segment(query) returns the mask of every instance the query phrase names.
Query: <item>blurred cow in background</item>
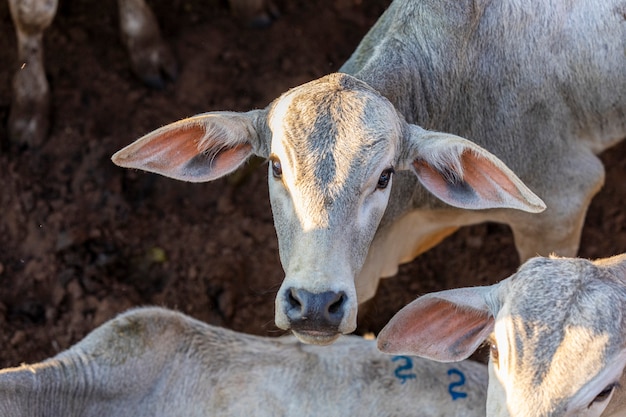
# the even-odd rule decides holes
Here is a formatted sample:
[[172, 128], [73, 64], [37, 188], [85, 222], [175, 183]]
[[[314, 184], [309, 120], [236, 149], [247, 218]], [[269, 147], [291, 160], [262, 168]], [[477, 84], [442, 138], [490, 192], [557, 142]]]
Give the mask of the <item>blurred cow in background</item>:
[[[52, 22], [57, 10], [58, 0], [8, 0], [17, 36], [18, 52], [17, 70], [13, 79], [13, 93], [8, 124], [9, 137], [14, 141], [31, 146], [40, 145], [46, 138], [49, 127], [50, 99], [49, 86], [46, 78], [43, 51], [43, 32]], [[118, 0], [119, 22], [122, 41], [128, 51], [133, 72], [148, 85], [154, 87], [162, 87], [167, 81], [175, 78], [177, 74], [177, 64], [169, 47], [162, 39], [158, 23], [155, 16], [144, 0]], [[230, 9], [236, 16], [254, 26], [263, 26], [269, 24], [277, 12], [268, 0], [229, 0]]]

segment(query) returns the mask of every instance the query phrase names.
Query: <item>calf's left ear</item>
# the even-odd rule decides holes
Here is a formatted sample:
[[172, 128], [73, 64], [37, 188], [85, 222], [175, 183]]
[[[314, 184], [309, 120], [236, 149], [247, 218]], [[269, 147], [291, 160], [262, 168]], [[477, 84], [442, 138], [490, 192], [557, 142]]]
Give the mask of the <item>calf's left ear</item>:
[[414, 125], [409, 125], [408, 164], [415, 173], [422, 184], [433, 194], [446, 203], [456, 207], [470, 209], [511, 208], [533, 213], [542, 212], [546, 207], [545, 203], [536, 195], [498, 158], [483, 148], [466, 139], [450, 134], [429, 131]]
[[442, 362], [455, 362], [468, 358], [493, 331], [494, 320], [485, 303], [483, 296], [492, 287], [475, 287], [449, 290], [426, 295], [415, 300], [399, 311], [380, 332], [377, 338], [378, 348], [383, 352], [393, 354], [414, 355]]

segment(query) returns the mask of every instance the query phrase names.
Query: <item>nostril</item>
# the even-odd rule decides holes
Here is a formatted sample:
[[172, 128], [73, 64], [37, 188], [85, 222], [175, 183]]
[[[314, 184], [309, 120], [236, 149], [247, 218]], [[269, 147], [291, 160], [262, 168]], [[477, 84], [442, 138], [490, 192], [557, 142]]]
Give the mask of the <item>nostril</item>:
[[341, 293], [340, 295], [339, 293], [339, 298], [334, 302], [329, 305], [328, 310], [330, 314], [335, 314], [337, 313], [341, 310], [345, 300], [345, 294]]
[[287, 300], [290, 307], [291, 308], [298, 308], [298, 309], [302, 307], [302, 302], [299, 297], [296, 289], [292, 288], [288, 291], [287, 298]]

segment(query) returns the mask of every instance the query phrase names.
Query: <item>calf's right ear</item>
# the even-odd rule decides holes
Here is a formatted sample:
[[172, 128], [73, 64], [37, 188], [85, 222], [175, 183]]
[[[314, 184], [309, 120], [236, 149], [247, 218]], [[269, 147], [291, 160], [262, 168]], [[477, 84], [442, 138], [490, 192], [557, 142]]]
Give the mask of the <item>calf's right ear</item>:
[[414, 355], [442, 362], [455, 362], [468, 358], [493, 331], [494, 319], [484, 301], [485, 292], [491, 291], [491, 287], [474, 287], [443, 291], [426, 295], [415, 300], [399, 311], [382, 330], [377, 337], [378, 348], [383, 352], [400, 355]]
[[257, 127], [265, 115], [264, 110], [256, 110], [245, 113], [229, 112], [213, 112], [201, 114], [169, 124], [147, 134], [114, 154], [111, 160], [118, 166], [138, 169], [163, 175], [175, 179], [192, 182], [204, 182], [216, 179], [234, 171], [253, 154], [267, 157], [262, 136]]

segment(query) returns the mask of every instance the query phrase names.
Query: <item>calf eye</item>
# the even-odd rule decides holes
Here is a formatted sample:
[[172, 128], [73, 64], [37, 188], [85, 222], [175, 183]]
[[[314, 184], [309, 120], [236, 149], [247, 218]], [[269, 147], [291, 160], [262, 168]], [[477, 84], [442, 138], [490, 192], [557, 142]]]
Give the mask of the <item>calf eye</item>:
[[495, 343], [491, 343], [490, 346], [490, 355], [493, 362], [495, 366], [498, 366], [499, 364], [499, 354], [497, 345]]
[[389, 168], [387, 169], [386, 169], [381, 173], [377, 183], [377, 189], [385, 189], [388, 185], [393, 173], [394, 173], [394, 169], [393, 168]]
[[271, 165], [273, 177], [279, 179], [282, 177], [282, 167], [280, 161], [276, 158], [271, 160]]
[[593, 404], [600, 402], [602, 402], [609, 398], [609, 397], [618, 384], [617, 383], [613, 383], [606, 386], [604, 390], [599, 393], [589, 405], [590, 408]]

